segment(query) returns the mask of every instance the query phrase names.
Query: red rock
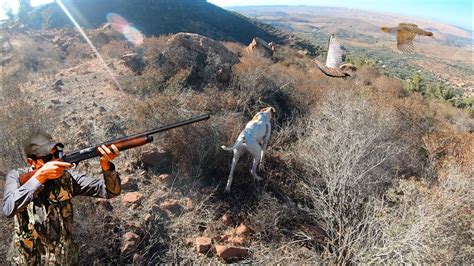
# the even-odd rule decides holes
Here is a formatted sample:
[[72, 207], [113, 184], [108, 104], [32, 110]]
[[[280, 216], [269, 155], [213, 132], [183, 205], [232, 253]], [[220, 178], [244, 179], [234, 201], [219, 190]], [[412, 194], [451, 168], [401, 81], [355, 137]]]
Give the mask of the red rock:
[[248, 254], [248, 250], [245, 248], [228, 246], [226, 245], [221, 245], [217, 244], [215, 247], [217, 255], [221, 258], [227, 262], [236, 259], [245, 258]]
[[124, 227], [125, 231], [133, 232], [134, 233], [138, 235], [143, 235], [144, 233], [144, 231], [141, 225], [137, 222], [129, 221], [124, 224]]
[[144, 215], [144, 219], [145, 223], [149, 223], [150, 222], [154, 219], [153, 215], [152, 215], [149, 213], [148, 213]]
[[172, 184], [173, 182], [173, 177], [171, 175], [167, 174], [162, 174], [158, 176], [158, 180], [159, 182], [168, 186]]
[[166, 200], [159, 205], [160, 208], [167, 211], [168, 212], [173, 215], [177, 215], [181, 213], [183, 209], [183, 207], [179, 204], [177, 200], [171, 199], [167, 199], [169, 200]]
[[132, 232], [128, 232], [124, 234], [122, 244], [121, 250], [122, 254], [127, 255], [125, 254], [130, 254], [134, 251], [135, 251], [138, 246], [140, 239], [138, 235]]
[[194, 209], [194, 202], [190, 199], [189, 198], [186, 202], [186, 206], [185, 206], [187, 210], [191, 210]]
[[227, 214], [227, 213], [222, 216], [222, 221], [224, 225], [231, 226], [233, 224], [233, 220], [231, 216], [229, 215], [231, 214]]
[[121, 186], [122, 190], [126, 190], [128, 191], [133, 190], [137, 190], [138, 189], [138, 185], [136, 183], [134, 179], [127, 175], [123, 175], [120, 177], [121, 181]]
[[141, 265], [143, 257], [140, 254], [136, 253], [133, 256], [132, 261], [132, 265]]
[[207, 237], [199, 237], [195, 239], [195, 243], [196, 251], [199, 253], [203, 254], [205, 253], [211, 248], [212, 242], [211, 238]]
[[253, 232], [253, 230], [249, 228], [249, 227], [242, 223], [243, 224], [241, 224], [235, 229], [235, 233], [240, 236], [252, 234]]
[[228, 235], [220, 235], [222, 236], [217, 236], [213, 237], [213, 241], [217, 243], [220, 243], [227, 242], [227, 240], [228, 240], [230, 236]]
[[245, 244], [246, 240], [244, 237], [238, 236], [234, 236], [236, 237], [231, 237], [227, 239], [227, 242], [235, 245], [241, 246]]
[[124, 195], [122, 201], [126, 204], [139, 204], [142, 198], [142, 194], [138, 192], [129, 192]]
[[190, 238], [186, 238], [185, 241], [185, 245], [188, 246], [192, 246], [194, 243], [194, 239]]
[[[106, 210], [109, 211], [113, 211], [113, 207], [110, 202], [106, 199], [98, 198], [100, 199], [97, 199], [96, 203], [97, 205], [102, 207]], [[102, 210], [98, 209], [99, 212], [104, 210]]]

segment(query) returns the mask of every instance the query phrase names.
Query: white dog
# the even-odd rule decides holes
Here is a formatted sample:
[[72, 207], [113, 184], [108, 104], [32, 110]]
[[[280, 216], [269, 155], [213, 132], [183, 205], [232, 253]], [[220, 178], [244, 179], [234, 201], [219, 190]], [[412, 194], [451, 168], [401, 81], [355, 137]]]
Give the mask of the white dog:
[[240, 157], [246, 150], [254, 155], [253, 165], [251, 171], [252, 176], [258, 181], [263, 179], [257, 175], [256, 171], [259, 164], [263, 159], [263, 154], [267, 147], [271, 133], [271, 119], [276, 110], [272, 107], [268, 107], [263, 109], [255, 115], [251, 121], [247, 123], [246, 127], [239, 135], [236, 141], [232, 147], [220, 146], [225, 150], [234, 152], [234, 156], [232, 162], [231, 169], [225, 191], [229, 193], [235, 168], [236, 165]]

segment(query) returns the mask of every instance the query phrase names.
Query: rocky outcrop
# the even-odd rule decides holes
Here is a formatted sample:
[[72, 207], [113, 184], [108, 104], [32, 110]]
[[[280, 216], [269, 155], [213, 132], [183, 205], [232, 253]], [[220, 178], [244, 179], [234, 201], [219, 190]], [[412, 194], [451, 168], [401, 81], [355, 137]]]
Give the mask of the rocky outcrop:
[[124, 53], [126, 54], [122, 55], [121, 59], [125, 66], [129, 67], [133, 72], [139, 75], [141, 74], [144, 69], [145, 69], [146, 65], [143, 58], [143, 55], [139, 53]]
[[270, 44], [265, 41], [261, 38], [255, 37], [249, 45], [248, 44], [247, 51], [248, 53], [254, 55], [259, 56], [265, 58], [271, 58], [276, 48], [276, 46], [272, 41]]
[[230, 68], [239, 61], [237, 55], [231, 52], [221, 43], [206, 37], [197, 34], [187, 33], [179, 33], [170, 37], [167, 42], [165, 50], [155, 59], [155, 63], [161, 68], [161, 72], [167, 80], [182, 70], [188, 70], [189, 73], [186, 78], [186, 84], [195, 89], [200, 89], [207, 83], [220, 83], [230, 81]]

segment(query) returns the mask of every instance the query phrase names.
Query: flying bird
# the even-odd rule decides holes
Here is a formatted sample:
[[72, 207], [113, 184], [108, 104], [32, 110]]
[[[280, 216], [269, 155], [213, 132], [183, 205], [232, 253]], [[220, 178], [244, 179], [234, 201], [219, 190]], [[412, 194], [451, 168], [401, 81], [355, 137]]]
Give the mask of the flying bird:
[[416, 35], [425, 36], [433, 36], [433, 33], [419, 28], [416, 24], [408, 23], [401, 23], [396, 27], [381, 27], [382, 31], [387, 33], [396, 34], [397, 36], [397, 49], [404, 53], [414, 53], [414, 46], [413, 41]]
[[348, 63], [342, 64], [344, 52], [337, 38], [332, 34], [329, 38], [328, 47], [328, 51], [326, 61], [326, 63], [324, 64], [318, 60], [314, 59], [315, 62], [320, 70], [326, 75], [332, 77], [343, 77], [352, 76], [356, 69], [353, 65]]

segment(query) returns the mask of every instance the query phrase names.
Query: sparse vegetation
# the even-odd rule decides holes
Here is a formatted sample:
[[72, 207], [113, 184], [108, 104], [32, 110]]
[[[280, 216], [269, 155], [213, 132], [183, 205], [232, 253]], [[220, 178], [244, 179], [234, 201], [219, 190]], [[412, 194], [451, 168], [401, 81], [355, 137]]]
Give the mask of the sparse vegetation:
[[[90, 70], [95, 66], [89, 56], [82, 56], [80, 46], [68, 48], [66, 60], [61, 60], [61, 48], [53, 47], [49, 53], [58, 55], [53, 65], [63, 66], [75, 60], [78, 65], [67, 69], [64, 88], [51, 87], [57, 77], [56, 68], [50, 68], [39, 60], [40, 68], [36, 72], [23, 60], [12, 62], [6, 69], [18, 69], [2, 83], [0, 133], [5, 142], [0, 151], [0, 173], [24, 163], [17, 141], [38, 125], [51, 125], [57, 134], [64, 135], [73, 147], [102, 141], [108, 137], [132, 133], [202, 113], [211, 113], [212, 120], [171, 131], [156, 137], [155, 143], [124, 153], [116, 164], [123, 176], [125, 192], [136, 191], [144, 194], [139, 204], [124, 204], [120, 197], [106, 202], [84, 199], [76, 200], [76, 241], [82, 245], [83, 263], [129, 264], [140, 259], [142, 263], [220, 263], [213, 248], [200, 257], [186, 242], [200, 236], [210, 237], [213, 245], [225, 242], [222, 237], [244, 222], [254, 232], [245, 236], [244, 246], [251, 252], [242, 262], [265, 264], [312, 263], [348, 264], [356, 263], [461, 263], [472, 260], [470, 222], [472, 159], [472, 119], [465, 110], [454, 108], [444, 101], [456, 100], [458, 93], [444, 86], [432, 85], [415, 74], [408, 84], [379, 72], [370, 60], [349, 59], [358, 66], [357, 77], [350, 79], [330, 79], [318, 72], [310, 58], [287, 46], [280, 47], [273, 60], [259, 59], [239, 52], [242, 46], [231, 42], [204, 57], [202, 53], [197, 56], [185, 47], [170, 51], [165, 43], [171, 36], [146, 38], [141, 50], [147, 67], [139, 76], [124, 66], [119, 57], [127, 50], [123, 40], [112, 40], [100, 47], [109, 63], [121, 74], [119, 79], [126, 89], [119, 91]], [[273, 106], [278, 110], [269, 147], [259, 172], [266, 180], [259, 184], [250, 179], [248, 157], [237, 165], [232, 194], [224, 195], [223, 188], [229, 169], [232, 154], [221, 149], [220, 145], [232, 143], [254, 113], [265, 106]], [[169, 153], [172, 157], [169, 169], [146, 170], [142, 155], [156, 150]], [[239, 59], [228, 63], [229, 79], [223, 81], [216, 78], [221, 66], [216, 58], [223, 58], [222, 53]], [[10, 237], [11, 221], [2, 217], [2, 241], [6, 243]], [[135, 246], [125, 249], [125, 234], [133, 232], [139, 239]], [[81, 164], [83, 171], [98, 174], [97, 161]], [[50, 94], [61, 95], [63, 102], [53, 103], [44, 111]], [[31, 46], [29, 58], [42, 58], [37, 47]], [[224, 225], [221, 218], [225, 213], [233, 217], [229, 225]], [[173, 202], [175, 209], [171, 211], [160, 205], [165, 202]], [[162, 182], [159, 175], [165, 173], [171, 176], [169, 183]], [[86, 98], [87, 105], [75, 106], [77, 98]], [[28, 119], [33, 111], [41, 119]], [[47, 121], [50, 116], [57, 120], [54, 124]], [[80, 89], [83, 83], [92, 90]], [[457, 106], [473, 105], [468, 101]], [[45, 100], [35, 104], [36, 98]], [[0, 249], [1, 258], [6, 250]]]

